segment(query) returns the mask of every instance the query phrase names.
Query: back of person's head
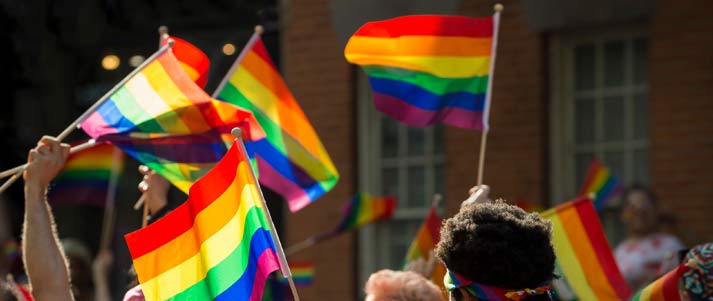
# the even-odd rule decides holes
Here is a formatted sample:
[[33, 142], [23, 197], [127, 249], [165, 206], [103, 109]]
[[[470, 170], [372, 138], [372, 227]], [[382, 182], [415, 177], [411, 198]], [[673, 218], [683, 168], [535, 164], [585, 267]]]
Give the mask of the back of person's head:
[[442, 296], [437, 286], [422, 276], [414, 272], [408, 271], [396, 271], [384, 269], [371, 274], [365, 285], [366, 301], [442, 301]]
[[[449, 270], [448, 274], [462, 278], [448, 287], [454, 300], [480, 300], [471, 287], [480, 285], [486, 289], [495, 288], [510, 291], [536, 290], [540, 293], [528, 295], [524, 300], [550, 300], [549, 294], [543, 292], [548, 290], [549, 283], [553, 278], [555, 255], [551, 240], [551, 223], [535, 213], [528, 213], [517, 207], [500, 200], [493, 202], [472, 204], [464, 207], [453, 217], [445, 221], [441, 231], [441, 239], [436, 248], [436, 255]], [[464, 298], [459, 287], [463, 287], [471, 293], [471, 298]], [[474, 283], [469, 285], [462, 285], [463, 280]]]

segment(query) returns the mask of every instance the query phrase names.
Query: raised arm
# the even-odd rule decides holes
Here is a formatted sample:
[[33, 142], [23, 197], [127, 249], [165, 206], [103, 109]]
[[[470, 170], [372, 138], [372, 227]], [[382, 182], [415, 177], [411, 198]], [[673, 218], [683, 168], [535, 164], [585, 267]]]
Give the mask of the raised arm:
[[57, 236], [53, 217], [45, 196], [48, 184], [59, 172], [64, 164], [69, 152], [69, 146], [61, 143], [54, 138], [45, 136], [38, 143], [37, 147], [30, 151], [28, 157], [28, 166], [24, 173], [25, 209], [22, 244], [23, 248], [23, 262], [28, 276], [32, 294], [36, 301], [72, 301], [73, 297], [71, 290], [68, 266]]

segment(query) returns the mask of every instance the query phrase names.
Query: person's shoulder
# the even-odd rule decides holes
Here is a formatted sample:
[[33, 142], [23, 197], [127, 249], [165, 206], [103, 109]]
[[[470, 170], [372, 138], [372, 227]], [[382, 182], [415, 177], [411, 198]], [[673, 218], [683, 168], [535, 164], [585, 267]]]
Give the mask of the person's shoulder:
[[675, 236], [671, 234], [665, 233], [656, 233], [651, 236], [650, 240], [652, 244], [656, 247], [667, 249], [672, 249], [676, 250], [679, 249], [683, 249], [684, 247], [683, 243]]

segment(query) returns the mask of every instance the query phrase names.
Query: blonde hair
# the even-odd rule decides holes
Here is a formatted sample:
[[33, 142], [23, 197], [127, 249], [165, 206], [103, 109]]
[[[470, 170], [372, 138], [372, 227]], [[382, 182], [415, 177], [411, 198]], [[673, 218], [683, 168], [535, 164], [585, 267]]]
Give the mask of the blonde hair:
[[442, 295], [438, 287], [433, 283], [419, 274], [409, 271], [396, 271], [384, 269], [371, 274], [365, 285], [365, 291], [367, 295], [372, 295], [379, 296], [378, 301], [442, 301]]

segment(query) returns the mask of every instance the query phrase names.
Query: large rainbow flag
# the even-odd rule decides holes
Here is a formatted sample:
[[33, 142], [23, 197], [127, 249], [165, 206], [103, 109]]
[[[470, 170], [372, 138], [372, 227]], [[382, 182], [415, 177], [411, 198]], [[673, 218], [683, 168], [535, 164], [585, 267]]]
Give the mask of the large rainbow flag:
[[253, 113], [266, 133], [266, 139], [245, 144], [250, 157], [256, 159], [261, 184], [282, 196], [287, 201], [291, 212], [298, 211], [332, 189], [338, 180], [339, 175], [317, 134], [283, 80], [273, 63], [257, 31], [249, 41], [232, 68], [214, 94], [215, 97], [243, 108]]
[[349, 40], [344, 51], [347, 61], [361, 66], [368, 76], [371, 85], [376, 108], [395, 119], [412, 126], [422, 127], [442, 122], [456, 127], [487, 130], [490, 99], [499, 17], [497, 12], [493, 17], [481, 18], [472, 18], [461, 16], [421, 15], [405, 16], [387, 20], [367, 23], [357, 30]]
[[552, 241], [557, 258], [556, 267], [562, 278], [553, 284], [556, 292], [560, 295], [574, 295], [579, 300], [597, 300], [601, 301], [616, 300], [627, 300], [631, 295], [631, 290], [621, 274], [619, 270], [595, 210], [589, 198], [584, 197], [559, 206], [541, 213], [542, 217], [549, 219], [553, 226], [553, 236]]
[[48, 201], [54, 205], [65, 205], [69, 204], [80, 205], [90, 205], [100, 207], [105, 205], [108, 194], [115, 193], [108, 188], [111, 177], [118, 177], [123, 170], [124, 160], [124, 153], [116, 147], [109, 144], [100, 144], [69, 155], [61, 172], [53, 181], [47, 195]]
[[680, 301], [682, 298], [679, 289], [679, 282], [682, 278], [684, 273], [690, 268], [684, 264], [681, 264], [675, 269], [662, 276], [635, 294], [631, 299], [631, 301]]
[[182, 68], [189, 77], [192, 80], [201, 87], [204, 87], [207, 82], [209, 69], [210, 65], [210, 61], [206, 54], [197, 47], [189, 42], [174, 36], [170, 36], [166, 34], [162, 38], [162, 45], [165, 45], [170, 38], [174, 43], [172, 50], [174, 54], [180, 63]]
[[597, 210], [601, 210], [608, 200], [612, 198], [622, 191], [622, 186], [618, 178], [612, 175], [609, 169], [598, 159], [594, 159], [590, 165], [579, 195], [586, 195], [591, 193], [595, 194], [594, 205]]
[[233, 139], [230, 131], [235, 127], [242, 127], [247, 140], [264, 138], [264, 135], [252, 114], [228, 103], [214, 100], [199, 87], [188, 77], [171, 51], [166, 51], [135, 75], [85, 120], [81, 124], [81, 128], [90, 136], [100, 142], [107, 141], [118, 146], [130, 155], [160, 174], [184, 192], [188, 192], [190, 185], [194, 182], [222, 158]]
[[249, 159], [240, 150], [236, 142], [215, 167], [191, 187], [187, 201], [155, 223], [125, 236], [146, 301], [171, 300], [260, 300], [266, 280], [270, 273], [279, 269], [277, 250], [271, 235], [271, 224], [267, 217], [259, 189], [251, 173]]
[[[406, 255], [405, 264], [421, 259], [428, 261], [431, 255], [430, 252], [435, 249], [436, 244], [440, 241], [440, 236], [441, 220], [438, 216], [435, 207], [432, 207], [429, 211], [424, 222], [420, 228], [415, 239], [411, 244]], [[446, 271], [445, 267], [439, 260], [434, 267], [430, 279], [433, 282], [444, 290], [443, 278], [445, 275]]]

